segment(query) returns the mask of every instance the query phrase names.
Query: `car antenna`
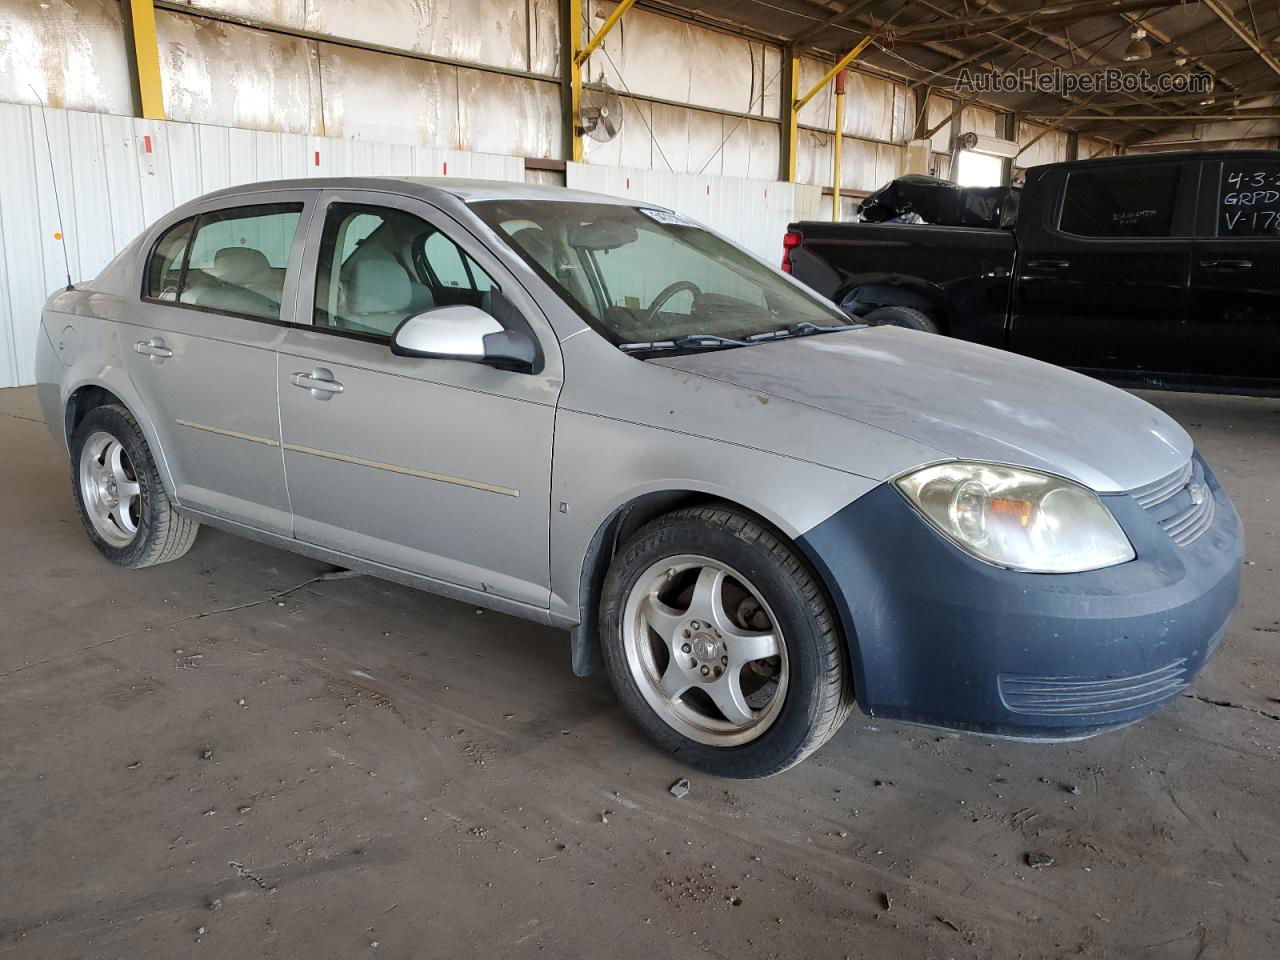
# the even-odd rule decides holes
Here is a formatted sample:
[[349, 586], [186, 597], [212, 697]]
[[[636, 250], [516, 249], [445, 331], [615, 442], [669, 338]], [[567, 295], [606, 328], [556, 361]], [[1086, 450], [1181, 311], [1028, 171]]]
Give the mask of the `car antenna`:
[[75, 289], [72, 282], [66, 245], [65, 232], [61, 215], [59, 195], [56, 176], [56, 172], [47, 122], [47, 109], [43, 99], [33, 85], [28, 84], [42, 108], [42, 120], [55, 202], [55, 211], [58, 223], [58, 232], [57, 237], [61, 242], [67, 281], [66, 290], [70, 291]]

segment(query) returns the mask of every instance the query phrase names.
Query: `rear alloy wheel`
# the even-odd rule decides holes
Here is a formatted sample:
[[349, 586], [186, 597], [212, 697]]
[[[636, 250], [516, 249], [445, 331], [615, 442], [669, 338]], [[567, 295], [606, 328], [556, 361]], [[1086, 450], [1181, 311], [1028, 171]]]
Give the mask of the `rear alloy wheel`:
[[93, 408], [78, 425], [71, 440], [73, 492], [88, 537], [103, 555], [118, 565], [135, 568], [149, 566], [180, 558], [191, 548], [199, 529], [199, 524], [179, 513], [170, 501], [140, 427], [127, 409], [116, 404]]
[[690, 765], [723, 776], [749, 778], [768, 776], [789, 768], [822, 745], [841, 725], [854, 704], [842, 640], [823, 590], [786, 540], [751, 517], [728, 507], [682, 509], [644, 525], [619, 551], [606, 578], [600, 615], [604, 660], [612, 683], [624, 707], [659, 745]]

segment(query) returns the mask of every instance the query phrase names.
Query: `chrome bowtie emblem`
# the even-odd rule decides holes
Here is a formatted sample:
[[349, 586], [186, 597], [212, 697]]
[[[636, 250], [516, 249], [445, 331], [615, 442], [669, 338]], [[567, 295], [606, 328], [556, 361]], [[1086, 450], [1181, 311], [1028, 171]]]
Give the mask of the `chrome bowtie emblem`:
[[1193, 504], [1198, 506], [1204, 504], [1208, 497], [1208, 493], [1207, 489], [1203, 484], [1197, 483], [1191, 483], [1188, 488]]

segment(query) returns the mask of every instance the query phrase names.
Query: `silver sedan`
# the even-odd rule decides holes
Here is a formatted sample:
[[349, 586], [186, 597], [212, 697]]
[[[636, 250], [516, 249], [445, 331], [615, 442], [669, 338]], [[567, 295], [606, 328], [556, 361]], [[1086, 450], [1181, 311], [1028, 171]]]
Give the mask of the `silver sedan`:
[[1144, 401], [1073, 373], [963, 342], [854, 323], [805, 288], [711, 231], [658, 206], [548, 188], [451, 180], [353, 179], [264, 183], [215, 193], [179, 207], [136, 239], [98, 277], [49, 298], [37, 355], [41, 402], [53, 434], [70, 454], [74, 495], [91, 542], [112, 562], [135, 568], [181, 558], [206, 524], [345, 567], [570, 630], [574, 671], [606, 670], [624, 707], [658, 744], [691, 765], [730, 777], [769, 776], [798, 762], [834, 734], [851, 710], [997, 735], [1047, 739], [1080, 737], [1140, 719], [1184, 689], [1212, 652], [1238, 595], [1242, 535], [1235, 510], [1184, 430]]

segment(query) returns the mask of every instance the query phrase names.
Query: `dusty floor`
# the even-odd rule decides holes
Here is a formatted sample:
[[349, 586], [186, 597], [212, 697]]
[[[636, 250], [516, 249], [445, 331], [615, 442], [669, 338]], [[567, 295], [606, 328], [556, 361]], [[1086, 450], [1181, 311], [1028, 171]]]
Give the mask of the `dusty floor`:
[[[0, 441], [8, 489], [0, 509], [0, 957], [610, 957], [957, 957], [1276, 958], [1280, 947], [1280, 401], [1152, 395], [1191, 430], [1242, 510], [1250, 536], [1243, 601], [1218, 655], [1187, 697], [1141, 725], [1078, 745], [1035, 746], [952, 736], [855, 715], [831, 745], [800, 768], [770, 781], [740, 784], [692, 774], [693, 792], [678, 800], [667, 789], [685, 770], [651, 750], [620, 713], [604, 680], [572, 677], [564, 634], [365, 578], [319, 581], [324, 566], [206, 529], [183, 561], [139, 573], [112, 568], [89, 547], [74, 513], [65, 462], [46, 434], [30, 391], [0, 391]], [[1030, 853], [1048, 853], [1054, 865], [1028, 868]]]

